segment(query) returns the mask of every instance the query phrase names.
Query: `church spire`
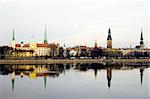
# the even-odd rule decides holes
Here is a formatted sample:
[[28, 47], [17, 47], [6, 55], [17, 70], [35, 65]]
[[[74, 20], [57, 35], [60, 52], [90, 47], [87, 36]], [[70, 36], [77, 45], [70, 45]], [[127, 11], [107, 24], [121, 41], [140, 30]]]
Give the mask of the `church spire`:
[[141, 36], [140, 40], [143, 40], [143, 33], [141, 28]]
[[95, 46], [93, 47], [97, 48], [97, 40], [95, 40]]
[[111, 32], [110, 27], [108, 31], [109, 35], [111, 35]]
[[14, 42], [15, 38], [15, 32], [13, 28], [13, 34], [12, 39]]
[[10, 47], [15, 48], [16, 47], [15, 34], [15, 30], [13, 28], [12, 39], [12, 40], [10, 44]]
[[109, 27], [108, 34], [107, 40], [112, 40], [111, 35], [111, 29]]
[[141, 32], [140, 43], [140, 47], [143, 48], [144, 48], [143, 36], [143, 32], [141, 28]]
[[44, 44], [47, 44], [48, 43], [47, 38], [47, 34], [46, 23], [45, 26], [45, 31], [44, 40]]
[[107, 48], [111, 49], [112, 47], [112, 40], [110, 27], [108, 31], [107, 42]]

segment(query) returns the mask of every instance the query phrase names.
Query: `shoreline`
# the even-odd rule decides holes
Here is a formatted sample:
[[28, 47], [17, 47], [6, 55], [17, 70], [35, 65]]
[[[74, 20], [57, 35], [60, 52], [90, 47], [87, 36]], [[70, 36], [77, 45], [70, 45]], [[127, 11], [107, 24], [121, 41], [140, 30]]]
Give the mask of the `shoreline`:
[[134, 63], [138, 62], [145, 63], [150, 63], [150, 59], [72, 59], [74, 60], [68, 59], [50, 59], [46, 60], [0, 60], [0, 64], [56, 64], [71, 63], [108, 63], [106, 62], [111, 63], [127, 63], [129, 62]]

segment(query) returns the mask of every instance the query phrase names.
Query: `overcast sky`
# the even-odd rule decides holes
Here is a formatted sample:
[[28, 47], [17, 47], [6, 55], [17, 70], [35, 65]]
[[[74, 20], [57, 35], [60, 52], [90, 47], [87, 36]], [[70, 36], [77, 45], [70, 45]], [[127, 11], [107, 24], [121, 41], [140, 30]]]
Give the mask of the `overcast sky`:
[[39, 43], [43, 42], [44, 36], [45, 23], [47, 27], [47, 34], [49, 43], [57, 42], [62, 46], [64, 42], [68, 46], [81, 45], [94, 46], [95, 38], [97, 41], [99, 46], [106, 47], [106, 41], [108, 33], [108, 29], [110, 26], [112, 34], [113, 47], [134, 47], [139, 44], [140, 40], [141, 27], [143, 29], [143, 33], [144, 41], [146, 47], [150, 47], [150, 29], [149, 25], [150, 21], [149, 19], [150, 15], [150, 0], [37, 0], [39, 1], [31, 0], [12, 0], [7, 1], [1, 0], [0, 3], [0, 45], [7, 45], [11, 42], [13, 27], [15, 30], [16, 40], [19, 44], [22, 40], [27, 43], [32, 41], [32, 36], [34, 37], [34, 41]]

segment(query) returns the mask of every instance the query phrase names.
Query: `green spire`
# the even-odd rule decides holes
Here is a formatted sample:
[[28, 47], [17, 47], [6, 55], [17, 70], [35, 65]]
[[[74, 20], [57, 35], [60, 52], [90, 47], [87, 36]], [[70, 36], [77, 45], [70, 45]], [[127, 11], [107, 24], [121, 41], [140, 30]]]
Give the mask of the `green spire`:
[[48, 43], [47, 39], [47, 35], [46, 26], [45, 24], [45, 31], [44, 40], [44, 44], [47, 44]]
[[13, 28], [13, 35], [12, 39], [14, 42], [15, 38], [15, 32]]

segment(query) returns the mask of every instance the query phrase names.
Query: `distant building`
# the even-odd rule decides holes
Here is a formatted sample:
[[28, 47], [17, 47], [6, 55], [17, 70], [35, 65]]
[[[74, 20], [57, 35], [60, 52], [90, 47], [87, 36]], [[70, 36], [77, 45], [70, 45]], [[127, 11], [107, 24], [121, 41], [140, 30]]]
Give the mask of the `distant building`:
[[110, 27], [108, 31], [107, 43], [107, 47], [108, 49], [112, 49], [112, 40]]
[[118, 50], [120, 49], [114, 48], [112, 49], [103, 49], [103, 56], [105, 56], [107, 58], [121, 58], [122, 56], [122, 51]]
[[60, 47], [58, 43], [57, 44], [53, 43], [51, 44], [49, 44], [50, 52], [49, 51], [49, 56], [54, 57], [58, 57], [60, 52], [59, 49], [60, 51]]
[[150, 49], [138, 49], [134, 48], [136, 49], [126, 48], [120, 48], [122, 49], [118, 49], [122, 52], [123, 56], [121, 57], [126, 58], [149, 58], [150, 56]]
[[70, 49], [69, 55], [72, 57], [76, 57], [77, 53], [73, 48], [71, 51]]
[[13, 48], [11, 47], [5, 46], [1, 46], [0, 49], [0, 59], [11, 59], [12, 57]]
[[32, 56], [50, 56], [52, 52], [53, 53], [54, 53], [55, 56], [55, 52], [58, 52], [56, 51], [54, 51], [53, 46], [54, 45], [58, 48], [59, 44], [49, 44], [48, 45], [47, 36], [46, 26], [45, 25], [45, 30], [44, 39], [43, 43], [37, 43], [33, 42], [24, 44], [24, 42], [18, 43], [16, 43], [15, 38], [15, 32], [13, 28], [13, 30], [12, 43], [11, 41], [10, 47], [11, 47], [18, 50], [15, 51], [21, 50], [19, 51], [23, 52], [20, 54], [25, 54], [22, 56], [29, 56], [31, 55], [27, 54], [27, 52], [31, 52], [32, 49], [33, 51], [32, 50], [33, 54]]
[[67, 50], [65, 45], [64, 43], [63, 52], [63, 56], [65, 59], [68, 55]]
[[144, 45], [143, 36], [143, 32], [141, 28], [141, 32], [140, 41], [140, 45], [139, 45], [134, 48], [139, 49], [144, 49]]
[[130, 56], [133, 52], [134, 54], [134, 49], [128, 48], [120, 48], [122, 49], [118, 49], [121, 51], [123, 55], [124, 56], [128, 56], [130, 53]]
[[32, 50], [27, 50], [16, 49], [14, 50], [13, 50], [12, 54], [13, 58], [17, 57], [15, 58], [20, 58], [33, 57], [34, 55], [34, 51]]
[[10, 56], [23, 58], [26, 57], [32, 57], [37, 59], [40, 58], [40, 59], [47, 58], [71, 58], [69, 57], [78, 58], [117, 58], [146, 58], [150, 57], [150, 49], [148, 49], [144, 48], [143, 33], [143, 32], [141, 29], [140, 44], [134, 48], [112, 48], [112, 42], [111, 31], [110, 27], [108, 31], [107, 42], [107, 48], [102, 48], [97, 46], [97, 42], [95, 39], [95, 42], [94, 47], [88, 47], [84, 45], [79, 46], [71, 47], [66, 48], [65, 44], [64, 47], [60, 47], [58, 43], [51, 43], [49, 44], [47, 39], [47, 35], [46, 24], [45, 27], [44, 38], [43, 43], [38, 43], [34, 42], [26, 43], [22, 42], [20, 43], [16, 43], [15, 32], [15, 31], [13, 28], [12, 39], [11, 43], [9, 47], [1, 47], [0, 50], [1, 50], [0, 54], [0, 58], [8, 59], [12, 58]]
[[103, 57], [102, 56], [102, 48], [97, 46], [97, 41], [95, 39], [95, 43], [93, 48], [91, 48], [90, 56], [93, 58]]
[[77, 54], [78, 58], [80, 57], [84, 58], [82, 57], [88, 57], [89, 55], [89, 48], [86, 46], [79, 46], [78, 49]]

